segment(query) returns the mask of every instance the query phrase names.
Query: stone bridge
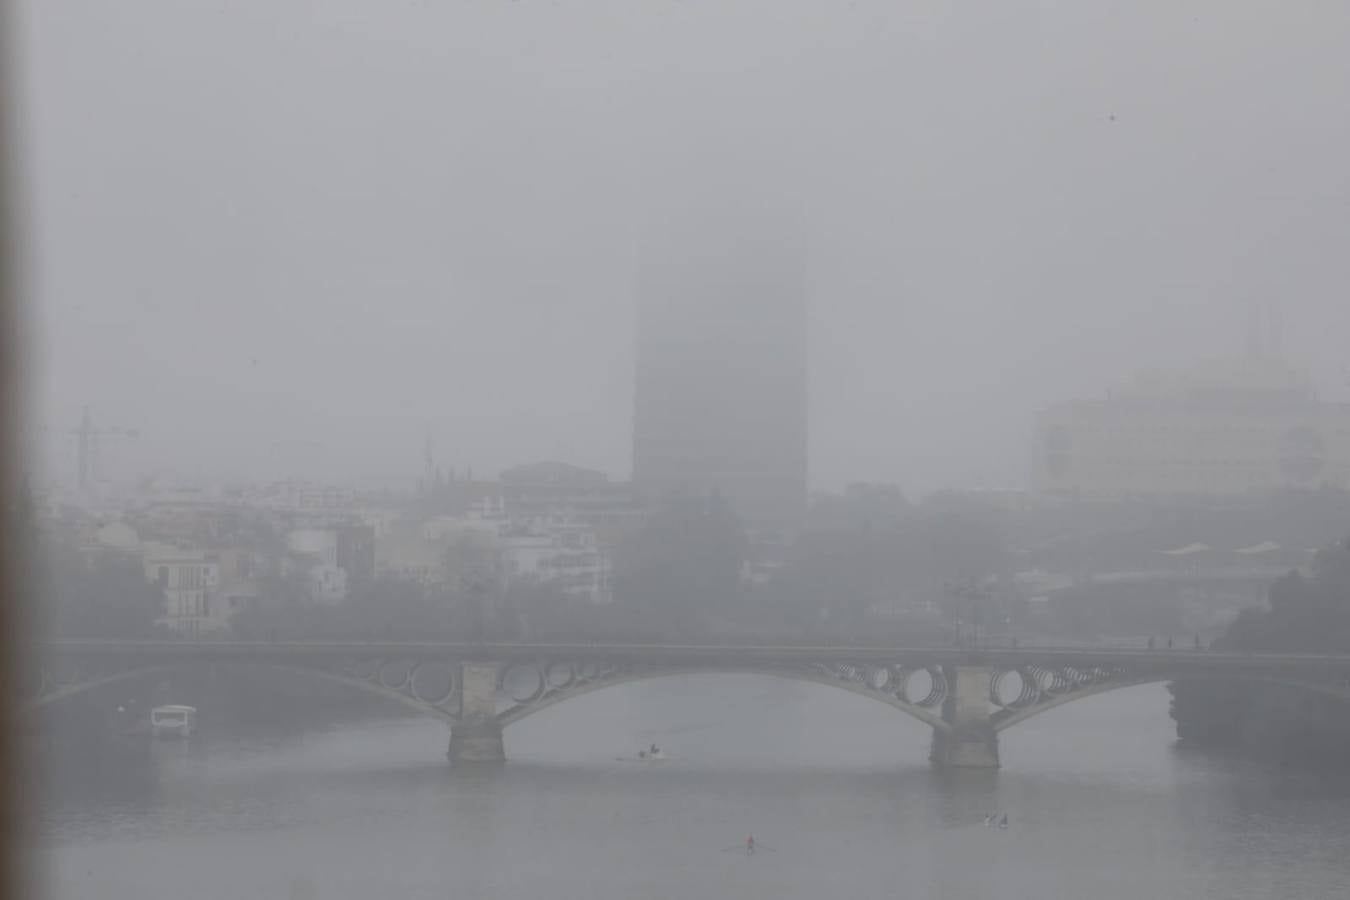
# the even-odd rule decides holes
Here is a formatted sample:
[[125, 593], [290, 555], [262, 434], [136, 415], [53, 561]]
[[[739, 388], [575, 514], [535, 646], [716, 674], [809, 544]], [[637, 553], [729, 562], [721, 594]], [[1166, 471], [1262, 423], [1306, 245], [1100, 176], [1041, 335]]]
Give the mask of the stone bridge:
[[236, 642], [64, 640], [42, 645], [29, 666], [36, 676], [26, 706], [32, 710], [102, 685], [184, 666], [227, 663], [295, 669], [382, 696], [449, 723], [449, 758], [456, 763], [505, 760], [503, 728], [542, 709], [590, 692], [631, 681], [689, 673], [727, 672], [764, 674], [822, 684], [876, 700], [926, 723], [933, 731], [931, 760], [943, 766], [997, 767], [999, 732], [1064, 703], [1123, 687], [1186, 678], [1212, 678], [1285, 684], [1350, 703], [1350, 656], [1232, 654], [1194, 651], [1139, 652], [1107, 649], [986, 649], [709, 645], [624, 645], [332, 642]]

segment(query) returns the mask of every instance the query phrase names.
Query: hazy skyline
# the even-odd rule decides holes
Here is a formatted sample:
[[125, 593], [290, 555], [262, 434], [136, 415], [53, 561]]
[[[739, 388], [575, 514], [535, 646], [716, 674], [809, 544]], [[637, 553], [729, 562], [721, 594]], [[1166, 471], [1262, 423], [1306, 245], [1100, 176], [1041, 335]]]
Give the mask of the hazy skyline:
[[[811, 482], [821, 488], [856, 480], [896, 482], [907, 490], [1025, 484], [1033, 412], [1060, 399], [1098, 395], [1138, 371], [1243, 351], [1248, 304], [1264, 298], [1280, 308], [1286, 355], [1334, 399], [1349, 395], [1343, 342], [1350, 325], [1350, 57], [1350, 7], [1233, 2], [1049, 3], [963, 8], [930, 2], [532, 2], [188, 4], [175, 0], [28, 2], [21, 2], [33, 254], [27, 394], [36, 427], [72, 427], [86, 403], [99, 421], [142, 428], [124, 462], [221, 476], [414, 476], [430, 429], [443, 462], [487, 472], [532, 459], [557, 458], [627, 477], [631, 450], [634, 302], [645, 248], [675, 211], [719, 206], [729, 192], [771, 198], [810, 273]], [[63, 467], [71, 457], [50, 434], [41, 452]]]

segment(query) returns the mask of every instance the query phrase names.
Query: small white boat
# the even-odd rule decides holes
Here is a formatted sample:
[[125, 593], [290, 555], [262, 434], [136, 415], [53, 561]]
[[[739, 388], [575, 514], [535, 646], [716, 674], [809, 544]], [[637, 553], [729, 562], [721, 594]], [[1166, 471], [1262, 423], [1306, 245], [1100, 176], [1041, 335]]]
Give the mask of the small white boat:
[[187, 738], [195, 730], [197, 709], [193, 707], [182, 705], [164, 705], [152, 709], [150, 720], [152, 734], [156, 737], [170, 737]]

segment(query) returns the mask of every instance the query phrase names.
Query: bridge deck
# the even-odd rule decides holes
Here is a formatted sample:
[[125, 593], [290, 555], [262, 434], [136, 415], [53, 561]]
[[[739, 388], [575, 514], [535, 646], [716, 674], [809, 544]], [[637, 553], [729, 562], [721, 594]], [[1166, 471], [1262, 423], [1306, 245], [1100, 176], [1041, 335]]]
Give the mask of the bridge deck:
[[1093, 668], [1111, 666], [1185, 673], [1288, 671], [1292, 669], [1350, 675], [1350, 655], [1221, 653], [1186, 649], [1141, 651], [1113, 648], [987, 648], [977, 649], [929, 647], [632, 644], [297, 641], [284, 642], [156, 640], [150, 641], [56, 640], [38, 646], [42, 655], [93, 658], [141, 658], [165, 662], [202, 659], [270, 661], [349, 657], [498, 661], [579, 658], [601, 662], [675, 666], [733, 666], [791, 664], [826, 661], [871, 665], [933, 666], [938, 665], [980, 665], [1013, 668], [1028, 666]]

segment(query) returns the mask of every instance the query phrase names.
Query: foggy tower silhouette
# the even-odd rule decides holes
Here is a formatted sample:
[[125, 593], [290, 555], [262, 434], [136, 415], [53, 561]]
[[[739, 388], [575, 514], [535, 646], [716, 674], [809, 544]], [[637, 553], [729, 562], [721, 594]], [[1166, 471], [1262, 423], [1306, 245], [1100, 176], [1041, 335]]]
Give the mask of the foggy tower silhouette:
[[723, 497], [752, 529], [788, 529], [805, 511], [807, 492], [807, 406], [806, 275], [802, 255], [795, 243], [728, 227], [727, 218], [719, 218], [701, 233], [687, 233], [661, 247], [643, 266], [638, 303], [633, 456], [634, 484], [649, 503], [659, 503], [674, 495]]

